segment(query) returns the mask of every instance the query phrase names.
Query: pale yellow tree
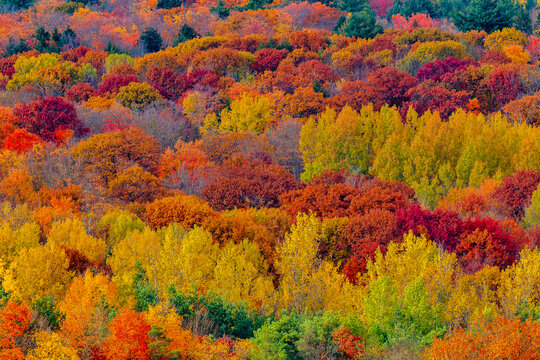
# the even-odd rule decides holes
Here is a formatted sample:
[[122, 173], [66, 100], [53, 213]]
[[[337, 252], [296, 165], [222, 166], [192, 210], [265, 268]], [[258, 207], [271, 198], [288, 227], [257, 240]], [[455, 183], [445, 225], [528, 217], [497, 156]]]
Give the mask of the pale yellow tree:
[[107, 263], [111, 266], [114, 274], [113, 281], [117, 286], [119, 291], [122, 296], [128, 296], [132, 294], [134, 277], [135, 277], [137, 264], [140, 264], [145, 271], [153, 286], [157, 287], [156, 280], [158, 276], [158, 270], [156, 265], [161, 252], [161, 244], [158, 234], [147, 227], [142, 231], [135, 231], [128, 233], [126, 237], [115, 245], [112, 250], [112, 256], [107, 259]]
[[291, 232], [286, 235], [284, 241], [278, 248], [277, 253], [276, 269], [281, 278], [279, 307], [303, 312], [334, 309], [339, 302], [340, 289], [344, 279], [331, 264], [317, 258], [318, 246], [321, 235], [321, 221], [313, 215], [299, 214], [297, 218], [297, 223], [291, 227]]
[[269, 306], [268, 299], [270, 299], [274, 289], [271, 279], [267, 275], [267, 265], [261, 255], [258, 246], [246, 239], [239, 244], [229, 243], [219, 252], [219, 257], [214, 270], [214, 275], [211, 286], [222, 294], [226, 298], [230, 301], [235, 303], [245, 301], [252, 307]]
[[533, 310], [540, 311], [540, 250], [526, 248], [520, 252], [520, 260], [508, 268], [501, 272], [500, 284], [497, 293], [502, 309], [504, 315], [508, 317], [512, 316], [522, 311]]
[[446, 253], [433, 242], [427, 240], [425, 236], [416, 236], [410, 232], [404, 235], [403, 243], [390, 243], [384, 256], [378, 248], [373, 261], [368, 262], [367, 273], [362, 281], [368, 286], [383, 276], [387, 276], [396, 287], [398, 296], [403, 296], [406, 287], [411, 283], [420, 279], [424, 284], [432, 305], [447, 300], [453, 285], [453, 279], [457, 270], [457, 260], [454, 254]]
[[458, 279], [455, 287], [443, 312], [443, 315], [451, 328], [463, 327], [467, 328], [474, 320], [481, 316], [492, 318], [498, 314], [499, 310], [495, 290], [499, 283], [500, 277], [500, 273], [497, 267], [486, 266], [479, 271], [473, 274], [465, 274]]

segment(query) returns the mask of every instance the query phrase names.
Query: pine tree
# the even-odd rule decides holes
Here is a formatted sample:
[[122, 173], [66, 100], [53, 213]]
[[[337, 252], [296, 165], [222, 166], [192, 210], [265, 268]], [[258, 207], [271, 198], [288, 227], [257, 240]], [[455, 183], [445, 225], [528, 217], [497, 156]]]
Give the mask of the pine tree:
[[515, 28], [527, 34], [531, 34], [532, 32], [532, 20], [530, 15], [526, 8], [520, 5], [518, 9], [515, 21]]
[[375, 15], [370, 8], [362, 11], [353, 13], [348, 17], [340, 19], [338, 23], [337, 30], [338, 32], [350, 37], [367, 38], [374, 38], [378, 34], [383, 32], [382, 26], [376, 23], [376, 19]]
[[184, 24], [181, 28], [178, 34], [177, 41], [176, 39], [175, 45], [179, 44], [192, 39], [199, 37], [199, 34], [190, 26], [186, 24]]
[[364, 10], [371, 10], [371, 8], [367, 0], [341, 0], [338, 4], [338, 8], [343, 11], [345, 11], [351, 13], [360, 12]]
[[414, 14], [420, 13], [424, 13], [429, 15], [432, 17], [440, 17], [440, 11], [439, 6], [436, 7], [431, 0], [398, 0], [400, 1], [395, 1], [392, 7], [387, 14], [389, 19], [393, 16], [391, 15], [399, 14], [405, 17], [409, 17]]
[[473, 0], [468, 8], [464, 12], [460, 11], [455, 15], [454, 20], [455, 25], [462, 31], [477, 30], [484, 30], [489, 33], [508, 27], [512, 27], [514, 20], [516, 8], [512, 1], [501, 0]]
[[210, 12], [211, 12], [217, 15], [220, 19], [224, 19], [228, 17], [230, 12], [230, 10], [225, 4], [223, 0], [218, 0], [216, 4], [216, 6], [210, 8]]
[[144, 46], [146, 51], [150, 53], [156, 52], [160, 50], [162, 46], [162, 39], [159, 33], [156, 29], [150, 27], [145, 29], [140, 38]]

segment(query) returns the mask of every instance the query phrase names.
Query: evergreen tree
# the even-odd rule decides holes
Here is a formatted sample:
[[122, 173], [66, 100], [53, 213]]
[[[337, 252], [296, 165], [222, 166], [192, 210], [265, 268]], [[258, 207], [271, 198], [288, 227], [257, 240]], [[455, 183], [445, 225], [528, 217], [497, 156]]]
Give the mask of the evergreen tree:
[[210, 8], [210, 12], [214, 13], [216, 15], [221, 19], [224, 19], [228, 17], [230, 13], [230, 9], [226, 6], [223, 0], [218, 0], [216, 4], [216, 6]]
[[4, 7], [10, 10], [16, 10], [29, 8], [33, 3], [33, 0], [0, 0], [0, 7]]
[[261, 9], [267, 4], [273, 1], [271, 0], [251, 0], [248, 2], [249, 3], [240, 9], [243, 10], [257, 10]]
[[382, 26], [376, 23], [376, 16], [370, 8], [352, 14], [346, 18], [342, 16], [336, 28], [338, 32], [350, 37], [354, 36], [360, 38], [374, 38], [378, 34], [383, 32]]
[[5, 56], [10, 56], [12, 55], [22, 53], [31, 50], [31, 48], [28, 44], [26, 40], [22, 39], [19, 39], [18, 45], [11, 37], [5, 51]]
[[135, 297], [135, 310], [139, 312], [148, 310], [148, 307], [156, 304], [158, 300], [157, 291], [149, 282], [148, 278], [145, 271], [139, 262], [137, 262], [136, 267], [136, 272], [135, 277], [133, 283], [133, 290]]
[[158, 0], [157, 5], [156, 7], [159, 9], [171, 9], [177, 7], [181, 7], [185, 5], [185, 1], [181, 0]]
[[518, 5], [518, 9], [515, 21], [515, 28], [527, 34], [531, 34], [532, 32], [532, 21], [531, 17], [529, 13], [524, 6], [522, 6]]
[[367, 0], [340, 0], [338, 4], [338, 8], [343, 11], [345, 11], [351, 13], [360, 12], [366, 10], [371, 10], [371, 8]]
[[405, 17], [409, 17], [413, 14], [420, 13], [424, 13], [429, 15], [434, 18], [440, 16], [440, 10], [438, 6], [435, 6], [432, 0], [395, 0], [392, 7], [387, 14], [389, 19], [393, 16], [391, 15], [399, 14]]
[[199, 37], [199, 34], [190, 26], [186, 24], [184, 24], [181, 28], [178, 34], [177, 39], [175, 43], [175, 45], [177, 45], [186, 41]]
[[145, 48], [146, 52], [151, 53], [156, 52], [160, 50], [162, 46], [162, 39], [159, 33], [156, 29], [150, 27], [145, 29], [140, 38]]
[[34, 49], [40, 52], [46, 52], [48, 47], [48, 43], [51, 37], [51, 34], [47, 31], [46, 31], [44, 27], [39, 27], [35, 32], [33, 36], [36, 41], [34, 45]]
[[472, 0], [468, 8], [464, 11], [460, 11], [455, 15], [454, 20], [455, 25], [462, 31], [479, 30], [484, 30], [489, 33], [508, 27], [512, 27], [514, 20], [516, 9], [512, 1], [505, 0]]

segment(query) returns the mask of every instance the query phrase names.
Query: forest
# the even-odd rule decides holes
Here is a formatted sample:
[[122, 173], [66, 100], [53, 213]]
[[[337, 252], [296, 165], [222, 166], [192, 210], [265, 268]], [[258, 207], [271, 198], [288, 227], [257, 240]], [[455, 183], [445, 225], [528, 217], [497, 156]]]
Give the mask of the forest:
[[0, 0], [0, 360], [383, 360], [538, 360], [540, 356], [540, 3], [533, 0], [216, 0]]

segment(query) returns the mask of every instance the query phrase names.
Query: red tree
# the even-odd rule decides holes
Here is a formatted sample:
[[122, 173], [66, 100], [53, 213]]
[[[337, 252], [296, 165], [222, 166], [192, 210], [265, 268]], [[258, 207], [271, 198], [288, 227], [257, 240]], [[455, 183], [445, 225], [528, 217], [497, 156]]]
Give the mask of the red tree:
[[219, 210], [250, 207], [279, 207], [280, 203], [279, 196], [289, 191], [296, 189], [299, 185], [295, 178], [281, 166], [272, 164], [267, 161], [256, 160], [252, 162], [245, 160], [245, 158], [240, 157], [223, 166], [218, 172], [218, 176], [215, 180], [204, 187], [201, 195], [204, 200], [208, 201], [213, 208]]
[[518, 221], [521, 219], [524, 214], [525, 209], [530, 205], [533, 192], [537, 189], [540, 183], [540, 173], [529, 170], [522, 170], [503, 179], [501, 185], [494, 191], [493, 196], [495, 199], [501, 203], [502, 207], [501, 211], [503, 215], [512, 217]]
[[46, 141], [56, 141], [55, 131], [59, 130], [72, 129], [78, 137], [88, 132], [88, 129], [84, 127], [81, 121], [78, 117], [73, 105], [62, 98], [56, 97], [50, 97], [48, 98], [36, 100], [29, 104], [21, 104], [16, 106], [14, 113], [19, 120], [21, 125], [30, 132], [35, 134]]

